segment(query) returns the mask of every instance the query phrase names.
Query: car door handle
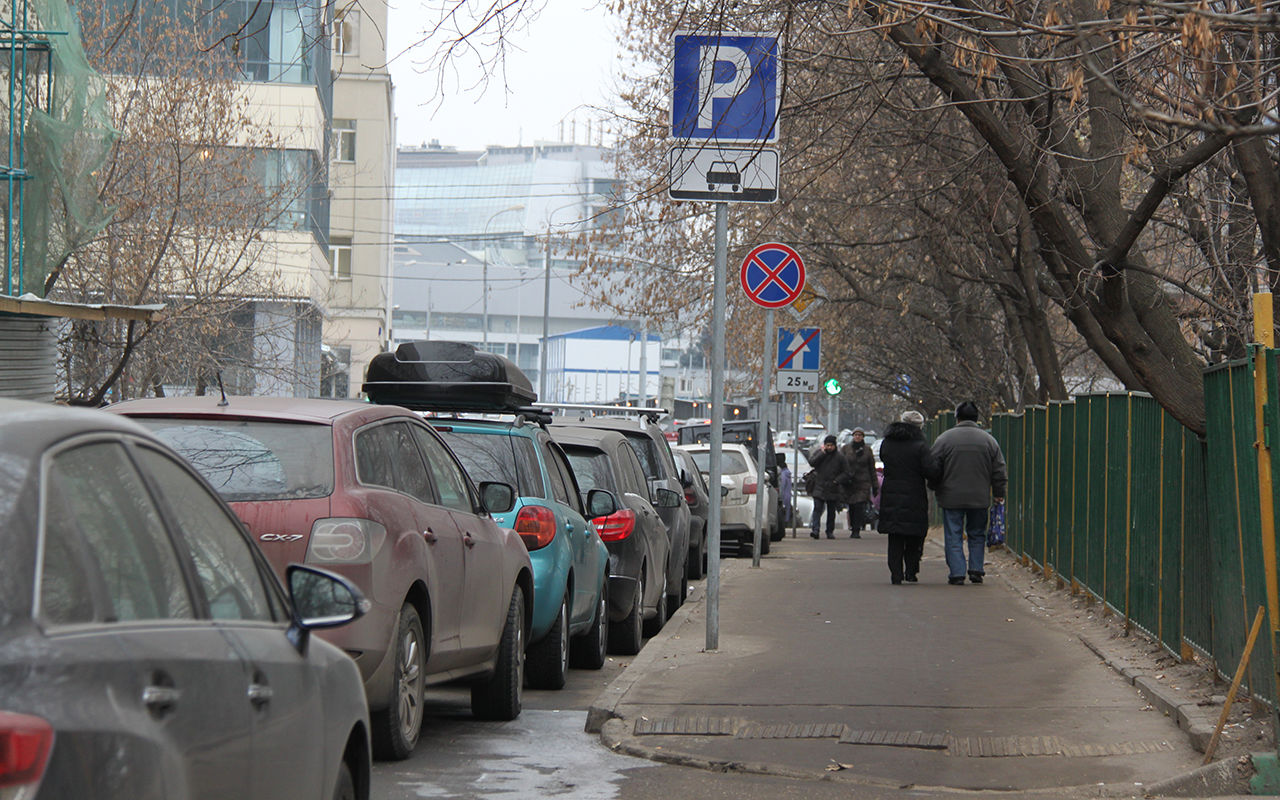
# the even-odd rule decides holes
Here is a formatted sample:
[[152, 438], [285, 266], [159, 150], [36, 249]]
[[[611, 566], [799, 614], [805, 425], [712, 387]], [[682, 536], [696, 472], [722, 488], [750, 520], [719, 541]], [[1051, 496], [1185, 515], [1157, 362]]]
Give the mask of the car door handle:
[[176, 706], [181, 695], [181, 691], [172, 687], [151, 685], [144, 688], [142, 695], [142, 702], [154, 713], [160, 714], [170, 711]]
[[260, 708], [270, 703], [273, 697], [273, 690], [268, 686], [256, 682], [249, 685], [247, 693], [248, 698], [255, 708]]
[[424, 540], [429, 544], [435, 544], [438, 540], [437, 534], [436, 536], [430, 527], [422, 533]]
[[469, 548], [474, 548], [476, 543], [474, 537], [470, 533], [466, 533], [463, 538], [464, 544]]

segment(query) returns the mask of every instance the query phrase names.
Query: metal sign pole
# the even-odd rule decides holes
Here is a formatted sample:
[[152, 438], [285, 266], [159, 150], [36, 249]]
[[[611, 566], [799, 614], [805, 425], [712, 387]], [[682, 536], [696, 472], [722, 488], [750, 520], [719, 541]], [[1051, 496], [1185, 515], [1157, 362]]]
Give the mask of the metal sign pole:
[[727, 202], [716, 202], [714, 241], [715, 245], [712, 320], [711, 409], [709, 490], [712, 496], [709, 512], [708, 531], [707, 620], [705, 650], [712, 651], [718, 650], [718, 627], [721, 524], [720, 498], [721, 494], [724, 394], [725, 335], [727, 261]]
[[792, 393], [792, 399], [794, 415], [794, 422], [792, 430], [791, 454], [787, 454], [790, 460], [794, 454], [794, 466], [791, 477], [791, 532], [792, 538], [796, 538], [796, 529], [798, 525], [797, 515], [798, 509], [797, 488], [800, 484], [799, 478], [800, 456], [798, 449], [798, 439], [800, 427], [800, 404], [803, 400], [799, 392]]
[[774, 311], [770, 308], [766, 310], [761, 385], [761, 399], [759, 420], [755, 528], [753, 550], [753, 567], [759, 567], [760, 563], [763, 537], [771, 534], [765, 530], [767, 490], [766, 465], [768, 438], [768, 421], [771, 367], [775, 353], [773, 342]]

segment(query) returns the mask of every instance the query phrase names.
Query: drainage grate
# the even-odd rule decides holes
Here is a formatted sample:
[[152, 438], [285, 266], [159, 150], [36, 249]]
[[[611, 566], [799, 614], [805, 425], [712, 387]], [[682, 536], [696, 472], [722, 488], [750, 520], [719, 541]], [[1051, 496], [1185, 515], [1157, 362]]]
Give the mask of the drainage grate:
[[641, 717], [635, 722], [634, 735], [687, 735], [732, 736], [743, 723], [740, 719], [706, 716], [677, 717], [655, 718]]
[[980, 737], [950, 738], [947, 749], [950, 756], [983, 758], [1002, 757], [1058, 756], [1063, 757], [1095, 757], [1142, 754], [1173, 750], [1173, 746], [1168, 742], [1139, 741], [1105, 744], [1065, 745], [1055, 736], [1027, 736], [1023, 737]]
[[871, 745], [935, 749], [946, 749], [950, 738], [944, 734], [934, 734], [917, 731], [905, 732], [901, 731], [849, 730], [839, 739], [840, 743], [860, 745]]
[[843, 737], [848, 727], [842, 723], [808, 723], [806, 724], [781, 724], [771, 725], [749, 724], [740, 729], [734, 736], [739, 739], [801, 739], [838, 738]]

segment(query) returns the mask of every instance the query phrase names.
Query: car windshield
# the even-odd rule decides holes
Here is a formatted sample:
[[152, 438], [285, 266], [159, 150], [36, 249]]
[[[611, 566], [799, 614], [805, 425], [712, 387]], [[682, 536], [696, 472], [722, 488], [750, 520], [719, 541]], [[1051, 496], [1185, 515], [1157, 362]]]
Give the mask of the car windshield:
[[603, 451], [567, 446], [564, 449], [582, 492], [587, 492], [593, 489], [603, 489], [616, 493], [614, 479], [608, 457]]
[[441, 424], [437, 429], [455, 455], [476, 483], [492, 481], [505, 483], [515, 488], [521, 497], [541, 497], [544, 493], [538, 486], [540, 473], [532, 442], [524, 436], [456, 430]]
[[[721, 465], [722, 474], [736, 474], [745, 473], [750, 471], [744, 457], [737, 451], [724, 450], [722, 454]], [[707, 450], [690, 451], [700, 473], [710, 473], [710, 461], [711, 451]]]
[[314, 498], [330, 496], [334, 487], [332, 428], [327, 425], [249, 420], [222, 420], [155, 418], [135, 418], [190, 462], [227, 502], [240, 502]]

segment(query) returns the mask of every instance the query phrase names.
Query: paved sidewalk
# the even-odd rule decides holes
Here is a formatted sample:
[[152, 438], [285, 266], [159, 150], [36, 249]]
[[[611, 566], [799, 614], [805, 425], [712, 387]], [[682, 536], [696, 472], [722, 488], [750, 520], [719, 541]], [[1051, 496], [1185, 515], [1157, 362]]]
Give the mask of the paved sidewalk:
[[804, 532], [777, 542], [758, 570], [746, 558], [722, 560], [718, 651], [705, 651], [707, 599], [701, 587], [592, 706], [587, 724], [610, 748], [640, 756], [716, 770], [736, 770], [891, 787], [1058, 791], [1074, 786], [1101, 795], [1170, 794], [1220, 795], [1235, 789], [1231, 763], [1199, 769], [1202, 756], [1191, 744], [1205, 735], [1204, 718], [1186, 710], [1179, 729], [1178, 697], [1142, 695], [1096, 643], [1088, 648], [1079, 636], [1036, 613], [1001, 575], [1022, 568], [1008, 554], [992, 554], [984, 585], [948, 586], [940, 542], [929, 539], [918, 584], [891, 585], [885, 560], [885, 537], [864, 531], [862, 539], [811, 540]]

